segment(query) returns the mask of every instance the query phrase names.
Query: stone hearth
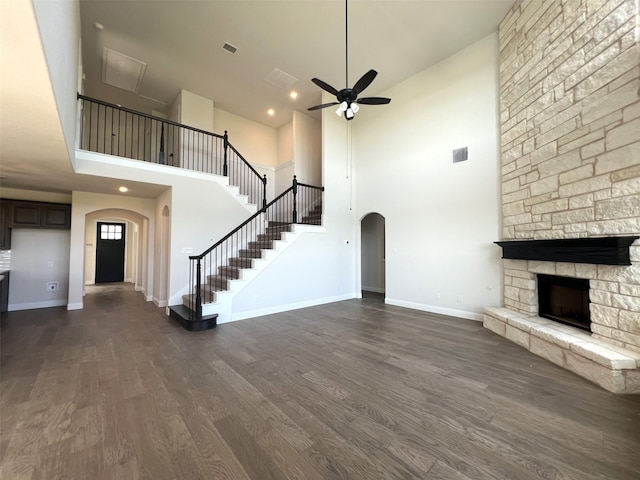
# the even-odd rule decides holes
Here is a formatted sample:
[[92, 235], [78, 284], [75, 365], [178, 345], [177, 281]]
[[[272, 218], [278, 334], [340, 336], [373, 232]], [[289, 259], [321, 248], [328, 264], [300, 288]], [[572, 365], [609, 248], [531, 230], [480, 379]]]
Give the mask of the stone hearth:
[[589, 333], [536, 316], [526, 316], [505, 308], [486, 308], [483, 323], [486, 328], [522, 346], [531, 352], [579, 375], [614, 393], [627, 393], [636, 394], [640, 393], [640, 354], [611, 344], [605, 341], [594, 338]]

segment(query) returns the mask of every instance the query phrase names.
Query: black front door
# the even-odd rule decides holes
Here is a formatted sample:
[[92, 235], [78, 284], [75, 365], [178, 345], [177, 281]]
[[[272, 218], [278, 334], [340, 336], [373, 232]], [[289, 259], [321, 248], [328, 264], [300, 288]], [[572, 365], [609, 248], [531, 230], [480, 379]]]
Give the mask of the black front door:
[[97, 227], [96, 268], [95, 283], [118, 282], [124, 282], [124, 277], [125, 234], [125, 224], [119, 223], [108, 223], [98, 222]]

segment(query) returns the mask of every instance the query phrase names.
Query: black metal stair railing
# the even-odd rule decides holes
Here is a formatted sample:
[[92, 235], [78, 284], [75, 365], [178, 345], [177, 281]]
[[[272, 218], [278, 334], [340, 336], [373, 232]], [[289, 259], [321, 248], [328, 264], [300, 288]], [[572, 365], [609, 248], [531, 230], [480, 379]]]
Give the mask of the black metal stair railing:
[[79, 148], [88, 151], [170, 166], [212, 174], [228, 176], [231, 185], [237, 185], [242, 195], [247, 195], [250, 203], [256, 204], [260, 210], [266, 205], [266, 176], [261, 176], [233, 146], [229, 141], [227, 131], [222, 135], [183, 125], [173, 121], [149, 115], [78, 94], [81, 110], [80, 133]]
[[253, 259], [261, 257], [263, 249], [273, 248], [273, 242], [280, 240], [283, 232], [290, 231], [292, 224], [304, 224], [321, 225], [323, 197], [324, 187], [315, 186], [299, 183], [294, 175], [293, 185], [200, 255], [190, 256], [189, 279], [190, 290], [185, 304], [195, 315], [197, 319], [202, 318], [202, 303], [214, 303], [216, 292], [227, 290], [231, 280], [239, 278], [241, 269], [251, 267]]

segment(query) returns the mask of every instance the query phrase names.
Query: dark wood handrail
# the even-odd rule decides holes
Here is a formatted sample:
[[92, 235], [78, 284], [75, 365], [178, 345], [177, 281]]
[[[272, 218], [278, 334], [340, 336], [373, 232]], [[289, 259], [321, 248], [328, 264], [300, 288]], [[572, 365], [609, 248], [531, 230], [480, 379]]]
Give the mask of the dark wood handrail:
[[260, 210], [250, 217], [220, 240], [201, 254], [189, 257], [190, 260], [201, 260], [209, 253], [219, 246], [253, 220], [263, 213], [272, 205], [288, 193], [293, 190], [293, 187], [289, 187], [288, 189], [283, 192], [277, 197], [266, 205], [266, 207]]
[[123, 111], [128, 113], [164, 123], [189, 130], [223, 139], [223, 135], [218, 134], [195, 128], [170, 120], [150, 115], [123, 107], [119, 105], [106, 102], [90, 97], [82, 95], [78, 93], [77, 96], [78, 99], [86, 100], [97, 104]]

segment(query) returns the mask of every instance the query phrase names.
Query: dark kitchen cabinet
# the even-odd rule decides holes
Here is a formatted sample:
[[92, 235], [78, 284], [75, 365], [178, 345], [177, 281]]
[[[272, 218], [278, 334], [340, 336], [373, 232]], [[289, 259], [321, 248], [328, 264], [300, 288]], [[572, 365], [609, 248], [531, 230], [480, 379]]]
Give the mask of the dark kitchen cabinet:
[[8, 204], [10, 216], [10, 227], [36, 228], [40, 228], [40, 219], [41, 209], [40, 204], [28, 202], [17, 202], [13, 201]]
[[8, 201], [9, 219], [9, 227], [16, 228], [34, 228], [57, 229], [69, 229], [71, 224], [71, 205], [67, 204], [46, 203], [40, 202], [12, 201]]
[[0, 200], [0, 250], [9, 250], [11, 247], [11, 231], [9, 225], [9, 220], [8, 213], [9, 215], [8, 202], [5, 200]]

